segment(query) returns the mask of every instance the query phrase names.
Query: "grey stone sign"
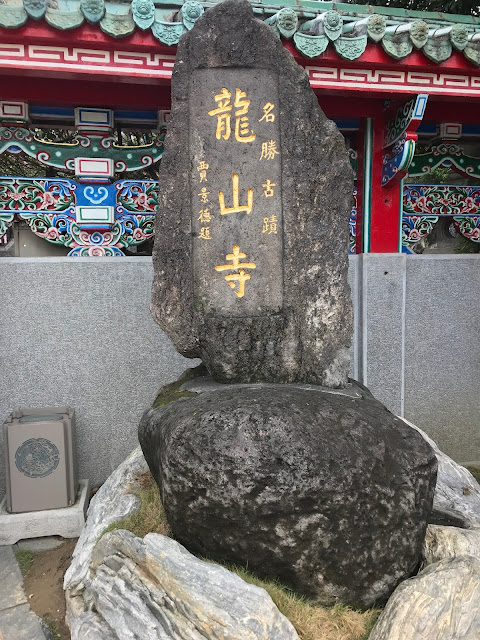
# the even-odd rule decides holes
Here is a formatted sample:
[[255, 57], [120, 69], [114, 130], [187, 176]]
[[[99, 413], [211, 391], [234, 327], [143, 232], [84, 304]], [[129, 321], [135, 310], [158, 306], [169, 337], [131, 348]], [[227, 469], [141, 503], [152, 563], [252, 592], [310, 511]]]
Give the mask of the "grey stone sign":
[[190, 85], [190, 122], [196, 125], [190, 128], [190, 152], [193, 156], [191, 183], [194, 275], [196, 312], [236, 317], [261, 316], [282, 310], [283, 284], [283, 239], [281, 181], [281, 148], [278, 121], [278, 75], [263, 69], [225, 69], [220, 75], [216, 69], [203, 69], [193, 72]]
[[348, 361], [347, 352], [352, 336], [352, 311], [347, 277], [348, 225], [352, 196], [353, 177], [343, 139], [333, 123], [324, 116], [304, 72], [267, 25], [255, 19], [248, 0], [227, 0], [207, 11], [180, 41], [172, 81], [172, 110], [159, 177], [160, 193], [154, 254], [153, 315], [183, 355], [201, 358], [217, 381], [305, 382], [341, 388], [347, 384]]

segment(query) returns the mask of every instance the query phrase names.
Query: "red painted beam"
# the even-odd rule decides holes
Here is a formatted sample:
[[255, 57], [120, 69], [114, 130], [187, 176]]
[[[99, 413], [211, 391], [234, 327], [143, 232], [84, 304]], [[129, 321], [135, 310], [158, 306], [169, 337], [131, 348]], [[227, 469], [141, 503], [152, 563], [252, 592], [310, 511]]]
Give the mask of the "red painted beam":
[[136, 84], [124, 85], [114, 78], [107, 82], [97, 76], [97, 80], [76, 79], [55, 78], [46, 83], [45, 78], [31, 77], [26, 81], [24, 76], [20, 77], [16, 74], [3, 76], [1, 84], [1, 91], [2, 99], [27, 101], [31, 104], [39, 104], [53, 106], [62, 106], [107, 107], [115, 109], [127, 108], [150, 109], [169, 109], [171, 102], [169, 83], [157, 80], [155, 84]]

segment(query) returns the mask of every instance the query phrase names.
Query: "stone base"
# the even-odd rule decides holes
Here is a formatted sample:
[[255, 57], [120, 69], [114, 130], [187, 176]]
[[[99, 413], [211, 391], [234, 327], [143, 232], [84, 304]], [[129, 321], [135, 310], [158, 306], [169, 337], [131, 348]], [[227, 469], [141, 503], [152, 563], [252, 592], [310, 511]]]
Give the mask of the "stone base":
[[252, 384], [220, 384], [202, 377], [182, 383], [177, 401], [144, 414], [139, 429], [139, 438], [147, 463], [159, 487], [163, 505], [174, 538], [195, 555], [247, 567], [262, 578], [278, 580], [308, 598], [329, 606], [339, 602], [364, 609], [385, 602], [399, 582], [415, 573], [421, 558], [421, 547], [432, 505], [437, 463], [434, 452], [421, 435], [393, 415], [363, 387], [353, 382], [340, 391], [312, 385]]
[[15, 543], [19, 540], [57, 535], [67, 538], [75, 538], [79, 536], [85, 524], [89, 492], [89, 480], [85, 479], [79, 481], [79, 488], [75, 504], [70, 507], [50, 510], [13, 514], [6, 512], [6, 496], [0, 505], [0, 545], [10, 545]]

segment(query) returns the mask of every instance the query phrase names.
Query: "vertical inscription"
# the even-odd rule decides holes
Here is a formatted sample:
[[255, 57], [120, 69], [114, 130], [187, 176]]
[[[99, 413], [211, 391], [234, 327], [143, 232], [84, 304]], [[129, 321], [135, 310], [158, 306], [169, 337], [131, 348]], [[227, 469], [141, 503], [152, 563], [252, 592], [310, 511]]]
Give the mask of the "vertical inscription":
[[190, 117], [191, 187], [195, 305], [202, 311], [234, 316], [260, 316], [282, 308], [283, 276], [283, 241], [281, 185], [281, 151], [279, 121], [277, 76], [268, 70], [232, 69], [207, 69], [195, 71], [190, 82]]

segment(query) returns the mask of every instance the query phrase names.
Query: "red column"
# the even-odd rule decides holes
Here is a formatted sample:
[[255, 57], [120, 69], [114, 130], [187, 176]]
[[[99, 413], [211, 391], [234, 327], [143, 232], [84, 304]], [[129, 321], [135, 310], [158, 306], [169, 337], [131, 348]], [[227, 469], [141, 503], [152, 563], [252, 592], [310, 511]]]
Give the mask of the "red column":
[[384, 151], [383, 147], [384, 141], [385, 117], [383, 111], [375, 115], [373, 123], [373, 152], [370, 233], [370, 253], [399, 253], [400, 218], [401, 212], [401, 180], [392, 186], [382, 187], [381, 182]]

